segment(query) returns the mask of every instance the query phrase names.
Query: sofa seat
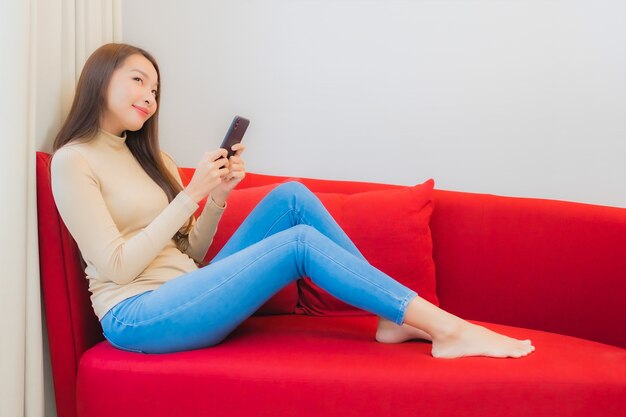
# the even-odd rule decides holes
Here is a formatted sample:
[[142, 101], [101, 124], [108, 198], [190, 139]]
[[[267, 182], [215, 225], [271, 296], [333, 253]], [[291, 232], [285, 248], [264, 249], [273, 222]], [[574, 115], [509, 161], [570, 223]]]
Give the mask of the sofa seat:
[[559, 334], [486, 323], [489, 328], [517, 338], [531, 338], [537, 351], [525, 358], [504, 360], [475, 357], [456, 360], [436, 359], [430, 356], [430, 343], [417, 341], [393, 345], [380, 344], [374, 338], [377, 321], [375, 316], [321, 317], [286, 315], [251, 317], [221, 344], [210, 348], [170, 354], [149, 355], [120, 351], [104, 340], [85, 352], [79, 363], [77, 390], [78, 416], [127, 417], [159, 415], [195, 417], [278, 416], [318, 417], [323, 416], [492, 416], [624, 416], [623, 396], [626, 392], [626, 349]]

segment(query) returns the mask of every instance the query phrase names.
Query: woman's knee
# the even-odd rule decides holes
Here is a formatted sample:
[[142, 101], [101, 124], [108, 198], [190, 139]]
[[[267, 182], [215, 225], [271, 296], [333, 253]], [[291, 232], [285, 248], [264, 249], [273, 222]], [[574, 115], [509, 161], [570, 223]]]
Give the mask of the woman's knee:
[[291, 229], [298, 241], [305, 244], [309, 244], [315, 242], [319, 242], [325, 239], [325, 236], [318, 230], [314, 227], [306, 224], [300, 224], [292, 227]]
[[290, 182], [283, 183], [274, 188], [266, 197], [267, 200], [271, 201], [272, 207], [279, 209], [283, 207], [292, 209], [296, 209], [309, 206], [313, 201], [316, 198], [308, 188], [304, 185], [295, 181], [288, 181]]
[[294, 196], [298, 197], [309, 196], [313, 193], [303, 184], [299, 182], [295, 181], [288, 181], [278, 186], [271, 192], [277, 194], [282, 195], [287, 198], [293, 197]]

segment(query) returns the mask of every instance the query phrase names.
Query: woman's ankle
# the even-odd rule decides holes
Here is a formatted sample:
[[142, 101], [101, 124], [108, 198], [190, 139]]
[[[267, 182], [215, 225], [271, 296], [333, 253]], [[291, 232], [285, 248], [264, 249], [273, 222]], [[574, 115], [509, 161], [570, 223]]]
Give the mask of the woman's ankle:
[[398, 325], [393, 322], [383, 318], [379, 317], [379, 320], [376, 332], [376, 341], [383, 343], [401, 343], [410, 340], [417, 340], [415, 339], [432, 341], [432, 337], [427, 333], [422, 330], [418, 329], [407, 324]]
[[458, 336], [462, 330], [464, 326], [469, 325], [469, 323], [458, 317], [441, 309], [420, 297], [416, 297], [408, 304], [405, 316], [405, 323], [422, 330], [432, 336], [433, 340], [444, 340]]

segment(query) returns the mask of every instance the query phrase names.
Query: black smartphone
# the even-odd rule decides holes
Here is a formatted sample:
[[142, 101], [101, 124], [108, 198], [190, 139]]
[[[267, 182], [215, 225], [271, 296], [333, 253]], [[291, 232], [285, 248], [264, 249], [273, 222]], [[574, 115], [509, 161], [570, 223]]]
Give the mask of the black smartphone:
[[227, 159], [234, 155], [234, 151], [231, 149], [234, 144], [240, 143], [249, 125], [250, 121], [243, 117], [239, 116], [235, 116], [219, 148], [225, 148], [228, 152]]

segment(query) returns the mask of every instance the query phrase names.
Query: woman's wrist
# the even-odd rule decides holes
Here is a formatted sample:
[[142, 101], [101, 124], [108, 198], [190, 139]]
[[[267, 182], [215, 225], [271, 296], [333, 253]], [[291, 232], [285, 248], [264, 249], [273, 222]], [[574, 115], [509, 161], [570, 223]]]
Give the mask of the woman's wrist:
[[225, 208], [226, 204], [226, 198], [215, 194], [216, 193], [211, 193], [210, 196], [211, 199], [216, 206], [220, 208]]
[[184, 187], [183, 192], [184, 192], [198, 204], [204, 197], [196, 192], [190, 187], [189, 186], [185, 188]]

